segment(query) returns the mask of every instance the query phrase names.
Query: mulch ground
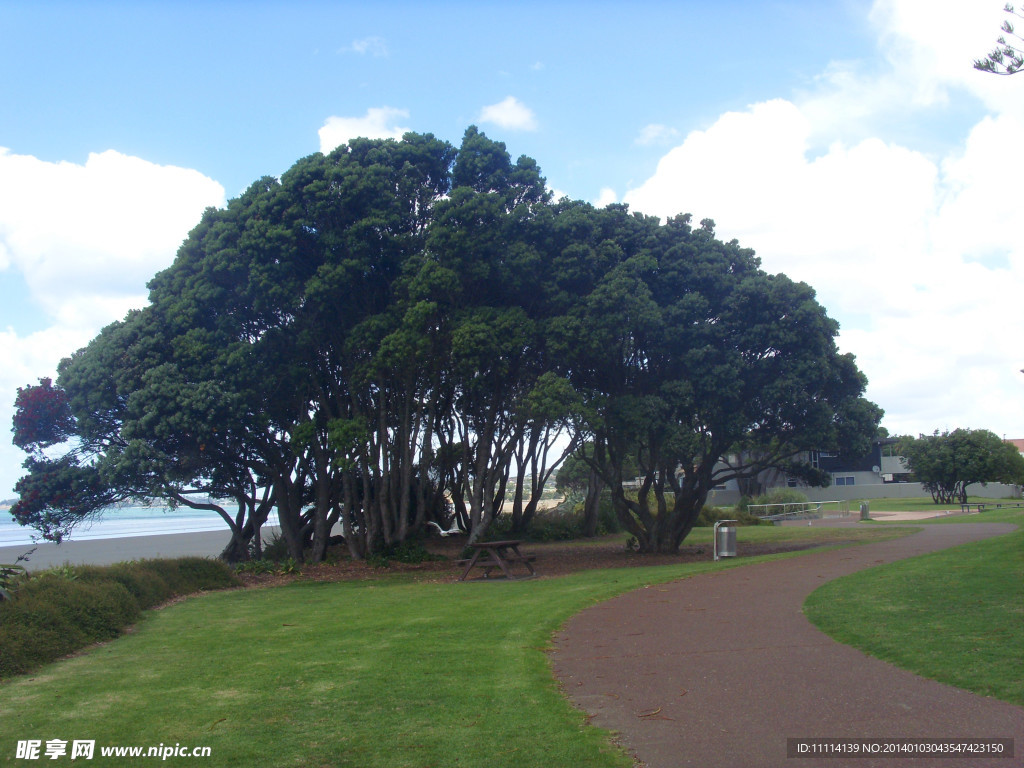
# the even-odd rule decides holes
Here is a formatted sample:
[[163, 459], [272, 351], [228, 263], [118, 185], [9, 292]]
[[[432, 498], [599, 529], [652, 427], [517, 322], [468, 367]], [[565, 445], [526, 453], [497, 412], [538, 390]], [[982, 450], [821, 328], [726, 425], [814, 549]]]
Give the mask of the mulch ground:
[[[238, 575], [246, 586], [271, 586], [299, 580], [329, 581], [372, 580], [400, 573], [416, 580], [439, 582], [456, 581], [462, 570], [456, 563], [465, 547], [465, 536], [426, 541], [426, 549], [441, 559], [412, 564], [392, 561], [385, 567], [351, 559], [343, 548], [337, 548], [328, 553], [328, 562], [302, 566], [299, 574], [268, 573], [260, 574], [243, 573]], [[684, 546], [674, 555], [643, 555], [626, 549], [621, 536], [610, 536], [590, 541], [525, 543], [520, 548], [522, 552], [536, 555], [535, 567], [538, 578], [554, 578], [586, 570], [675, 564], [713, 560], [711, 546]], [[804, 550], [825, 544], [836, 545], [835, 540], [822, 543], [767, 544], [737, 543], [737, 555], [742, 557]]]

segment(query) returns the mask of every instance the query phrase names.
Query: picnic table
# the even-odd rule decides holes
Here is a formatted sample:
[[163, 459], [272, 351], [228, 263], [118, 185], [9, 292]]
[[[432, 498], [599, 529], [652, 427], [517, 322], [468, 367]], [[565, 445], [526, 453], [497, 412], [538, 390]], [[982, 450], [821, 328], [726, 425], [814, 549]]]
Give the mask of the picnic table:
[[[484, 578], [488, 578], [493, 569], [500, 569], [507, 579], [527, 578], [537, 575], [531, 563], [536, 559], [533, 554], [523, 554], [518, 550], [522, 540], [500, 540], [502, 541], [477, 542], [471, 545], [475, 550], [472, 557], [467, 560], [460, 560], [458, 564], [465, 564], [465, 568], [458, 581], [464, 581], [475, 566], [484, 569]], [[529, 571], [529, 575], [513, 576], [512, 565], [522, 564]]]

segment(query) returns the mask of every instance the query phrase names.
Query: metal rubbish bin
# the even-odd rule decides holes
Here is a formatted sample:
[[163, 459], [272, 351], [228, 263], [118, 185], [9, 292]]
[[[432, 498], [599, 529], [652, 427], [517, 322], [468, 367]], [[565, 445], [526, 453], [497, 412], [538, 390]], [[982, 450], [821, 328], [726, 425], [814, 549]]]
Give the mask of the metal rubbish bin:
[[860, 505], [860, 520], [869, 520], [869, 506], [868, 502], [862, 502]]
[[714, 528], [714, 560], [716, 561], [723, 557], [736, 557], [736, 529], [735, 525], [728, 525], [739, 523], [735, 520], [722, 520], [715, 523]]

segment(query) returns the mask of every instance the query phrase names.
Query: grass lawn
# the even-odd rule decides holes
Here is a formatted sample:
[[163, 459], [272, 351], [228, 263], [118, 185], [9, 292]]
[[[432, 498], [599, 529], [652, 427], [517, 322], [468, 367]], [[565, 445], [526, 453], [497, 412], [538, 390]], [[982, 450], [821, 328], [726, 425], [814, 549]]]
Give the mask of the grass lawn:
[[[909, 511], [938, 511], [951, 509], [960, 510], [960, 503], [946, 504], [935, 504], [930, 497], [873, 499], [850, 501], [850, 509], [852, 513], [859, 509], [859, 502], [864, 501], [868, 502], [871, 511], [886, 511], [890, 512]], [[973, 505], [981, 503], [990, 506], [1001, 503], [1010, 504], [1018, 504], [1023, 503], [1018, 499], [995, 499], [983, 497], [969, 496], [967, 501]]]
[[[807, 598], [805, 613], [818, 627], [836, 639], [923, 676], [1024, 706], [1024, 527], [1012, 534], [862, 571], [824, 585]], [[1024, 511], [994, 510], [977, 515], [945, 518], [914, 525], [953, 524], [972, 522], [1010, 522], [1024, 525]]]
[[[299, 583], [271, 589], [211, 593], [146, 615], [132, 634], [0, 686], [0, 719], [4, 723], [0, 762], [14, 761], [17, 740], [96, 740], [94, 764], [103, 765], [99, 747], [176, 745], [211, 748], [212, 756], [201, 761], [210, 766], [629, 766], [630, 761], [563, 699], [551, 674], [545, 650], [558, 627], [578, 610], [627, 590], [718, 568], [740, 566], [754, 560], [590, 571], [561, 578], [507, 583], [425, 583], [393, 578], [365, 582]], [[835, 537], [828, 529], [743, 528], [740, 537]], [[854, 534], [869, 540], [898, 535], [898, 530], [866, 525]], [[109, 758], [106, 764], [125, 765], [125, 758]]]

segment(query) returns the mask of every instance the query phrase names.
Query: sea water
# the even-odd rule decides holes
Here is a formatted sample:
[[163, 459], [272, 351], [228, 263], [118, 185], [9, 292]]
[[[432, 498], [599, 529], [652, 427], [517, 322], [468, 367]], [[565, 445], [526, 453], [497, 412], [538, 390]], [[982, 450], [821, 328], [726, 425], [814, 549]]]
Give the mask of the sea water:
[[[148, 506], [144, 507], [123, 507], [106, 510], [99, 519], [83, 523], [72, 530], [66, 541], [76, 541], [212, 531], [229, 531], [227, 524], [216, 512], [179, 507], [174, 509], [164, 507]], [[1, 509], [0, 514], [0, 547], [33, 544], [33, 534], [38, 538], [38, 534], [34, 529], [22, 526], [15, 522], [8, 509]], [[265, 526], [278, 526], [276, 513], [272, 513]], [[226, 507], [229, 512], [233, 511], [231, 507]]]

